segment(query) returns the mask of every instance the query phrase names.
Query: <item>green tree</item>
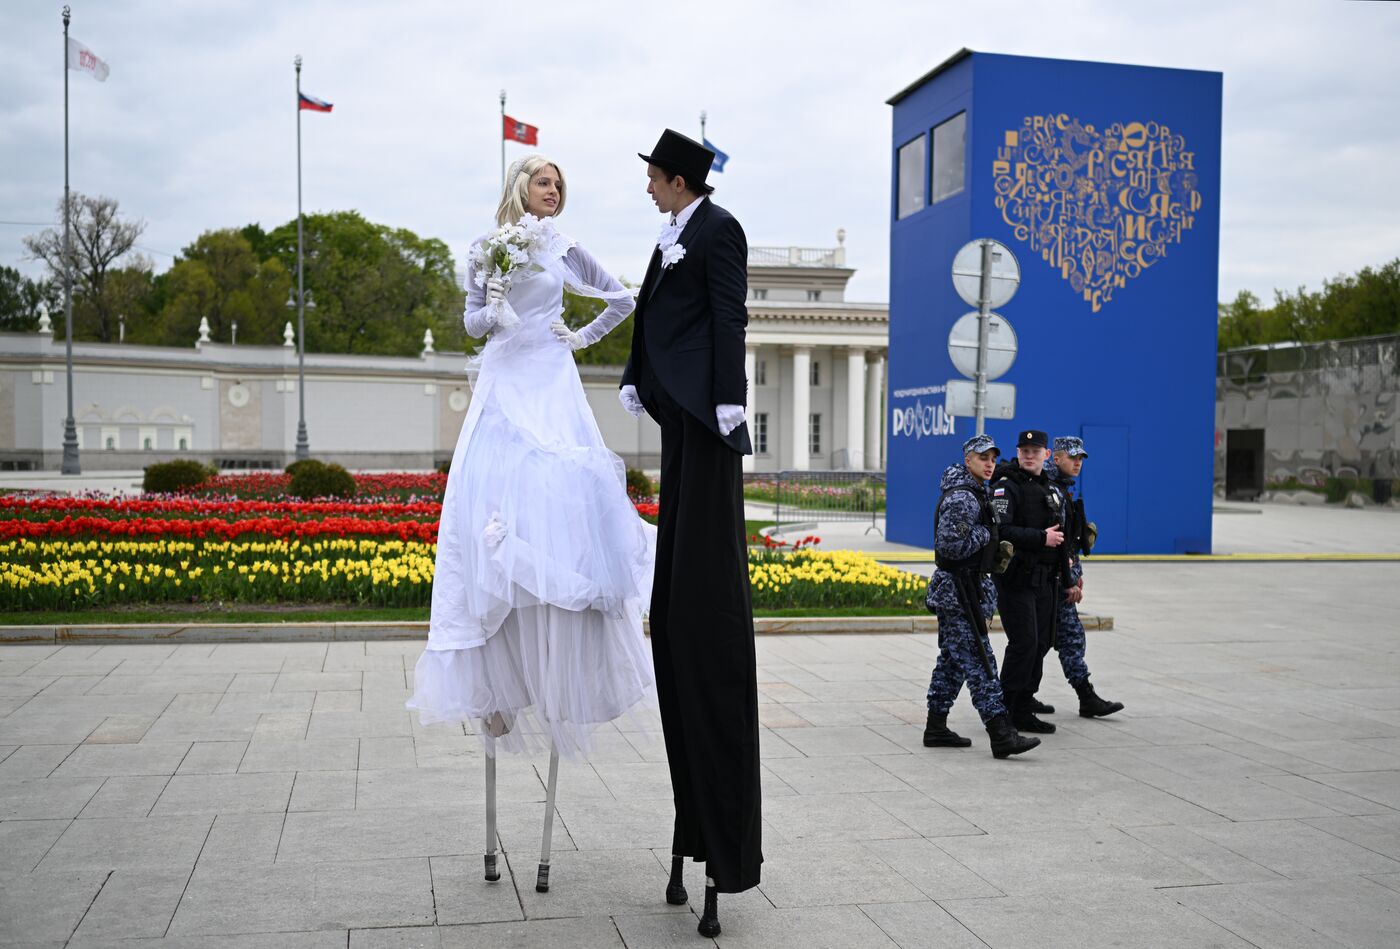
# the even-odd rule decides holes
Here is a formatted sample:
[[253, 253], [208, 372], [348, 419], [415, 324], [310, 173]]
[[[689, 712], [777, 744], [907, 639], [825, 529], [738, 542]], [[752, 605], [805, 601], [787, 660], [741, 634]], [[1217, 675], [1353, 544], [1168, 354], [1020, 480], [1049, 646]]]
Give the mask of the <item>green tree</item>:
[[[413, 355], [421, 350], [424, 330], [432, 329], [437, 349], [460, 350], [472, 345], [461, 324], [463, 293], [457, 284], [453, 260], [445, 242], [368, 221], [355, 211], [307, 215], [304, 219], [305, 284], [316, 306], [307, 314], [306, 345], [308, 351]], [[296, 220], [266, 234], [267, 245], [295, 280]]]
[[62, 338], [62, 290], [50, 280], [45, 279], [35, 280], [28, 278], [15, 268], [0, 266], [0, 332], [32, 332], [37, 331], [41, 309], [46, 308], [54, 322], [56, 334]]
[[1261, 310], [1258, 298], [1243, 290], [1232, 303], [1220, 305], [1218, 344], [1221, 349], [1280, 342], [1311, 342], [1400, 332], [1400, 257], [1377, 268], [1364, 267], [1357, 274], [1324, 281], [1321, 291], [1309, 291], [1303, 286], [1295, 292], [1276, 291], [1273, 307]]
[[248, 344], [275, 345], [287, 312], [285, 304], [291, 285], [291, 277], [277, 258], [260, 261], [244, 232], [228, 229], [204, 232], [184, 250], [170, 270], [164, 287], [165, 298], [161, 311], [161, 342], [171, 345], [190, 345], [197, 337], [201, 318], [208, 318], [212, 340], [231, 342], [233, 323], [238, 323], [238, 338]]

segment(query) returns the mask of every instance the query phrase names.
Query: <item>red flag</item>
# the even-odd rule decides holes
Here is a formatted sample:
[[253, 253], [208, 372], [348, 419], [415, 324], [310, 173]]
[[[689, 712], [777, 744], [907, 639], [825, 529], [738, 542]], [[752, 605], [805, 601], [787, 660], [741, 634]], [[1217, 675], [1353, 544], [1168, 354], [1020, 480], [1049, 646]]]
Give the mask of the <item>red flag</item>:
[[334, 106], [330, 103], [307, 94], [299, 92], [298, 97], [299, 110], [305, 110], [330, 113]]
[[503, 116], [503, 139], [529, 145], [537, 145], [538, 128], [507, 116]]

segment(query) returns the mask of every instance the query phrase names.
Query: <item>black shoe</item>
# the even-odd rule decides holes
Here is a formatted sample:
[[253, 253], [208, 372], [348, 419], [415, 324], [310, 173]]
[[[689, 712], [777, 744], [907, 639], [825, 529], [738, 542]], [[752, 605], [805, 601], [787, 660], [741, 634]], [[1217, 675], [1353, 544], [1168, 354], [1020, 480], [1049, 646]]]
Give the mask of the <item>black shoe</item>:
[[1028, 710], [1018, 710], [1012, 714], [1011, 721], [1015, 729], [1020, 732], [1025, 732], [1045, 734], [1053, 734], [1056, 730], [1056, 726], [1051, 723], [1041, 720]]
[[1097, 695], [1087, 678], [1080, 683], [1073, 685], [1080, 698], [1079, 715], [1086, 718], [1102, 717], [1121, 711], [1124, 707], [1123, 703], [1106, 701]]
[[928, 747], [969, 747], [972, 743], [970, 739], [961, 736], [947, 728], [946, 722], [947, 714], [936, 714], [930, 711], [928, 715], [926, 727], [923, 734], [923, 746]]
[[1024, 703], [1024, 707], [1028, 709], [1032, 713], [1040, 715], [1045, 714], [1054, 714], [1055, 710], [1054, 706], [1041, 702], [1033, 695]]
[[986, 723], [986, 729], [991, 741], [992, 752], [995, 758], [1003, 759], [1009, 756], [1023, 753], [1040, 745], [1040, 739], [1019, 735], [1006, 715], [998, 715]]
[[713, 938], [721, 934], [721, 926], [718, 918], [716, 889], [708, 885], [706, 888], [703, 914], [697, 927], [697, 932], [704, 937]]
[[666, 902], [671, 905], [685, 905], [688, 901], [688, 893], [683, 882], [683, 867], [684, 857], [680, 855], [673, 855], [671, 873], [666, 890]]

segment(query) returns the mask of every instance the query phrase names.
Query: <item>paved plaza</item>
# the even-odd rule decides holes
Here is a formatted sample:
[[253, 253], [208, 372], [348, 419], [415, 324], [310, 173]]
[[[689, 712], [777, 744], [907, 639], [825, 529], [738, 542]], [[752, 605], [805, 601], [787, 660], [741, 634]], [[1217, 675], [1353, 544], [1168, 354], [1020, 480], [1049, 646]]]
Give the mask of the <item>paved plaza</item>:
[[[995, 762], [965, 694], [949, 721], [975, 742], [970, 750], [922, 748], [923, 695], [936, 646], [933, 636], [773, 636], [759, 638], [766, 864], [760, 889], [722, 900], [723, 946], [784, 947], [1331, 947], [1394, 946], [1400, 933], [1400, 662], [1396, 642], [1400, 563], [1103, 563], [1090, 568], [1085, 608], [1115, 617], [1114, 631], [1090, 633], [1089, 658], [1099, 692], [1128, 706], [1109, 720], [1082, 720], [1052, 654], [1041, 696], [1057, 705], [1059, 732], [1023, 758]], [[0, 944], [30, 946], [326, 947], [493, 946], [649, 947], [698, 945], [696, 909], [663, 902], [672, 811], [663, 748], [654, 718], [605, 729], [591, 763], [562, 768], [550, 894], [533, 891], [544, 797], [542, 760], [502, 759], [500, 837], [507, 856], [501, 882], [482, 882], [483, 766], [476, 738], [450, 726], [420, 727], [403, 708], [419, 642], [0, 647]], [[1362, 548], [1385, 542], [1391, 513], [1296, 510], [1217, 516], [1217, 530], [1356, 535], [1346, 525], [1367, 523]], [[698, 900], [703, 880], [693, 865], [686, 881]]]

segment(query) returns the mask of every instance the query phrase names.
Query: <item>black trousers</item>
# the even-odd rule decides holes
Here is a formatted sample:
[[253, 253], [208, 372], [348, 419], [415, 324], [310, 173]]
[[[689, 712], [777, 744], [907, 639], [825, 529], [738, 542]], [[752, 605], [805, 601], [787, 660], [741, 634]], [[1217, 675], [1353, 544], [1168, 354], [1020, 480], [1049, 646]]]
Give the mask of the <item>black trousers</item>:
[[1050, 584], [1037, 585], [1011, 582], [998, 575], [995, 579], [998, 599], [998, 608], [1007, 637], [1007, 643], [1001, 668], [1001, 679], [1008, 706], [1013, 713], [1023, 696], [1028, 697], [1040, 687], [1044, 658], [1051, 647], [1055, 616], [1054, 589]]
[[661, 426], [662, 446], [656, 568], [650, 615], [651, 638], [661, 716], [676, 809], [674, 852], [704, 863], [719, 892], [738, 892], [759, 884], [761, 855], [761, 799], [755, 649], [742, 497], [742, 458], [649, 379], [653, 384], [640, 387], [647, 410]]

